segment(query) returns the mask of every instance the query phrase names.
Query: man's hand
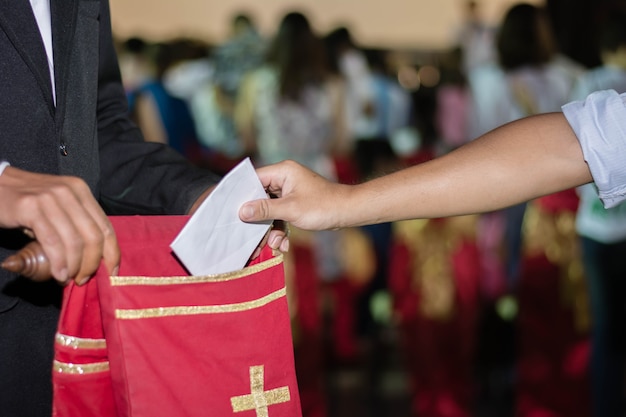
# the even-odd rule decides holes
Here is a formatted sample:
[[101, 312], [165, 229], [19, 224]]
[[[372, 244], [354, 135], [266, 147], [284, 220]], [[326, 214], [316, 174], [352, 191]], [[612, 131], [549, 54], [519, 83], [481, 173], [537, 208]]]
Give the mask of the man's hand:
[[0, 228], [22, 228], [39, 242], [50, 262], [53, 278], [64, 284], [71, 279], [80, 284], [85, 283], [96, 271], [102, 259], [111, 274], [116, 274], [120, 259], [120, 250], [111, 224], [84, 181], [76, 177], [48, 175], [29, 172], [9, 166], [0, 177]]

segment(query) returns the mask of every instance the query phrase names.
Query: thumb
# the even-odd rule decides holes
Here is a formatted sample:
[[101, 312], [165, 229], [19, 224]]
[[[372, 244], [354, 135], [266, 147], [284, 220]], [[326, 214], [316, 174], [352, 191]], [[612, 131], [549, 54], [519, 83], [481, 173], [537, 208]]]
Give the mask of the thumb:
[[242, 205], [239, 211], [239, 216], [242, 221], [247, 222], [254, 222], [270, 220], [274, 220], [270, 208], [270, 199], [261, 199], [247, 202]]

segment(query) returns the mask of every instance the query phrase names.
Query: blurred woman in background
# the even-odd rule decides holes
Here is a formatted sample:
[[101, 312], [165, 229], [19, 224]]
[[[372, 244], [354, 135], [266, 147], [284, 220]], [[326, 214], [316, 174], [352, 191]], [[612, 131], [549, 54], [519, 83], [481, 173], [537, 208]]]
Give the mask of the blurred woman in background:
[[347, 151], [343, 105], [343, 88], [340, 81], [329, 76], [325, 65], [323, 44], [313, 32], [304, 14], [293, 12], [283, 18], [278, 31], [269, 50], [265, 64], [245, 78], [235, 111], [235, 119], [246, 150], [260, 166], [286, 159], [293, 159], [328, 177], [334, 177], [329, 158]]
[[[258, 167], [287, 159], [295, 160], [327, 178], [336, 179], [334, 158], [349, 152], [344, 115], [344, 90], [342, 81], [337, 77], [331, 76], [327, 70], [323, 43], [313, 31], [306, 16], [296, 11], [285, 15], [281, 21], [278, 31], [270, 45], [264, 65], [249, 73], [242, 82], [235, 107], [235, 124], [243, 144], [244, 153], [251, 156]], [[340, 254], [340, 234], [334, 230], [310, 233], [293, 230], [289, 257], [287, 263], [294, 268], [286, 268], [291, 311], [294, 318], [296, 358], [304, 416], [324, 416], [321, 383], [321, 356], [322, 350], [320, 283], [340, 280], [343, 273]]]

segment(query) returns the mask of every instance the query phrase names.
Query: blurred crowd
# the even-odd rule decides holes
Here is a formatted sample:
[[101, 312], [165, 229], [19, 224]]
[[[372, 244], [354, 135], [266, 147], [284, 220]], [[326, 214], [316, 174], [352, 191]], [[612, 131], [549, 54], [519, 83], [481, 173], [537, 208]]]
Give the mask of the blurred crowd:
[[[318, 232], [292, 231], [286, 269], [298, 377], [304, 417], [347, 416], [336, 393], [336, 372], [355, 372], [366, 386], [358, 415], [424, 417], [514, 416], [535, 417], [624, 417], [626, 326], [626, 207], [604, 210], [591, 184], [495, 212], [472, 216], [387, 223], [351, 229]], [[611, 10], [597, 17], [596, 64], [580, 63], [563, 52], [544, 7], [523, 3], [512, 6], [496, 26], [484, 22], [478, 1], [464, 1], [465, 20], [450, 50], [411, 53], [361, 45], [346, 26], [319, 34], [305, 14], [296, 10], [283, 16], [270, 36], [260, 34], [250, 14], [233, 16], [229, 39], [220, 45], [189, 38], [158, 42], [136, 37], [118, 41], [120, 66], [131, 113], [148, 140], [168, 143], [193, 162], [222, 174], [249, 156], [257, 167], [291, 158], [336, 181], [353, 183], [438, 157], [499, 126], [533, 114], [560, 111], [561, 106], [597, 90], [612, 89], [626, 93], [626, 18], [623, 10]], [[393, 414], [385, 407], [384, 368], [390, 354], [404, 374], [405, 413]]]

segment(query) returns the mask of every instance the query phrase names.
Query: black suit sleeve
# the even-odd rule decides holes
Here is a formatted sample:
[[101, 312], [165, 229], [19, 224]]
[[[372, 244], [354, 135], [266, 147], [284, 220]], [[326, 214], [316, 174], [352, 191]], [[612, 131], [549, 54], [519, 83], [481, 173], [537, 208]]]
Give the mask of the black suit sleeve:
[[121, 80], [116, 53], [113, 45], [108, 0], [101, 0], [97, 118], [101, 173], [99, 187], [101, 203], [110, 214], [186, 214], [193, 203], [202, 192], [219, 180], [218, 176], [194, 166], [181, 155], [165, 145], [144, 141], [140, 131], [128, 116], [126, 97]]

